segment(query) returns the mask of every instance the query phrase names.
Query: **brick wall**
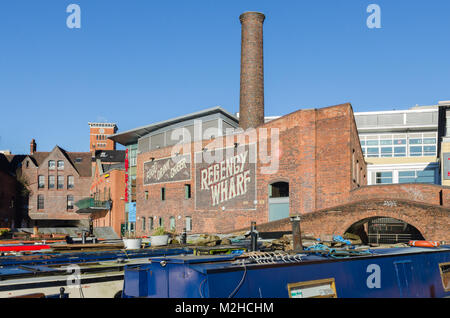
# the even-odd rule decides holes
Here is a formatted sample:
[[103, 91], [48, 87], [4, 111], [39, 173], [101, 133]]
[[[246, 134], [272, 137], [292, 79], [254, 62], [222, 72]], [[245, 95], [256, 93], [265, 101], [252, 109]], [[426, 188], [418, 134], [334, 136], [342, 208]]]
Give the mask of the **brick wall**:
[[[21, 168], [21, 174], [27, 181], [30, 192], [28, 206], [28, 213], [30, 218], [36, 220], [56, 219], [63, 220], [79, 220], [86, 219], [86, 217], [75, 213], [76, 208], [69, 210], [67, 208], [67, 196], [72, 195], [75, 202], [84, 198], [89, 197], [89, 192], [91, 177], [81, 177], [76, 169], [70, 164], [65, 156], [60, 151], [53, 151], [40, 166], [36, 166], [30, 158], [26, 158]], [[54, 170], [49, 170], [48, 163], [49, 160], [62, 160], [65, 162], [63, 170], [58, 170], [56, 166]], [[40, 210], [37, 209], [38, 195], [44, 195], [44, 209]], [[67, 176], [74, 176], [74, 189], [67, 189]], [[52, 190], [48, 188], [49, 180], [49, 175], [55, 175], [55, 186]], [[44, 188], [38, 189], [38, 175], [44, 176], [45, 184]], [[62, 189], [57, 189], [58, 176], [64, 176], [64, 183]], [[27, 168], [26, 161], [29, 162]]]
[[[95, 176], [93, 179], [91, 189], [91, 194], [99, 191], [101, 200], [105, 199], [106, 200], [111, 199], [112, 203], [112, 207], [110, 211], [105, 211], [101, 213], [95, 213], [93, 216], [93, 227], [112, 227], [116, 233], [120, 238], [121, 232], [121, 224], [125, 222], [125, 203], [124, 199], [125, 187], [125, 170], [115, 169], [101, 175], [99, 175], [97, 170]], [[106, 195], [104, 196], [105, 191], [106, 191]]]
[[15, 224], [16, 202], [17, 197], [16, 188], [16, 178], [1, 170], [0, 171], [0, 227], [12, 227], [13, 223], [17, 228], [18, 224]]
[[[331, 239], [333, 235], [343, 235], [354, 223], [366, 221], [371, 218], [378, 217], [389, 217], [401, 220], [415, 227], [419, 230], [426, 240], [441, 241], [450, 242], [450, 210], [446, 207], [400, 199], [384, 200], [386, 199], [367, 199], [369, 200], [358, 201], [306, 214], [301, 217], [301, 227], [302, 235], [310, 236], [327, 240]], [[257, 224], [257, 230], [261, 232], [292, 231], [292, 228], [289, 219], [284, 219], [264, 224]], [[247, 229], [243, 226], [242, 230]]]
[[[273, 153], [279, 157], [279, 168], [272, 174], [262, 174], [261, 169], [269, 165], [258, 161], [256, 182], [257, 190], [256, 205], [251, 209], [233, 209], [201, 211], [195, 209], [195, 181], [196, 175], [195, 166], [191, 165], [191, 180], [187, 182], [168, 182], [164, 184], [143, 185], [143, 175], [144, 163], [152, 158], [158, 159], [171, 156], [172, 148], [165, 148], [138, 155], [137, 162], [137, 217], [162, 217], [164, 226], [168, 229], [170, 216], [175, 217], [177, 231], [182, 231], [186, 215], [193, 218], [193, 232], [226, 232], [237, 228], [249, 226], [251, 221], [256, 221], [258, 224], [268, 222], [268, 184], [279, 181], [290, 182], [290, 214], [303, 214], [335, 205], [346, 201], [351, 190], [357, 186], [352, 177], [353, 149], [356, 153], [355, 158], [359, 159], [362, 175], [365, 175], [365, 167], [350, 104], [344, 104], [321, 109], [302, 110], [289, 114], [262, 126], [268, 129], [268, 139], [258, 142], [258, 147], [266, 146], [270, 151], [273, 141], [270, 137], [270, 132], [279, 129], [280, 153]], [[205, 147], [210, 147], [213, 140], [218, 146], [227, 138], [233, 138], [231, 144], [238, 141], [242, 134], [234, 136], [222, 137], [189, 145], [188, 150], [194, 159], [194, 152]], [[184, 199], [184, 184], [191, 184], [192, 198]], [[165, 187], [166, 201], [161, 200], [161, 187]], [[148, 235], [150, 230], [143, 233], [138, 221], [137, 228], [138, 233]], [[145, 190], [149, 194], [146, 200]]]

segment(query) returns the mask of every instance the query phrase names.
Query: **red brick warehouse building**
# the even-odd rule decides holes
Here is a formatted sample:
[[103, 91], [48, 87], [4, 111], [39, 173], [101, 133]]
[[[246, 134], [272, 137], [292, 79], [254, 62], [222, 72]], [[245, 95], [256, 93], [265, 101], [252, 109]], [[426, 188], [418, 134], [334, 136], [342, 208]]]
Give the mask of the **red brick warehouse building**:
[[[218, 107], [113, 135], [111, 139], [127, 146], [137, 143], [138, 149], [136, 176], [136, 232], [147, 236], [153, 227], [160, 226], [180, 232], [184, 227], [193, 232], [227, 232], [249, 227], [251, 221], [256, 221], [261, 230], [289, 230], [288, 215], [302, 215], [302, 230], [318, 237], [350, 231], [360, 234], [369, 218], [388, 216], [406, 220], [427, 239], [449, 240], [450, 222], [446, 188], [436, 186], [431, 190], [425, 185], [411, 185], [391, 186], [387, 192], [383, 186], [366, 186], [366, 165], [362, 152], [351, 105], [347, 103], [319, 109], [300, 110], [268, 122], [264, 118], [263, 47], [262, 33], [264, 14], [248, 12], [241, 15], [242, 33], [240, 108], [239, 119]], [[416, 193], [445, 198], [439, 201], [420, 200]], [[227, 156], [219, 156], [226, 151]]]

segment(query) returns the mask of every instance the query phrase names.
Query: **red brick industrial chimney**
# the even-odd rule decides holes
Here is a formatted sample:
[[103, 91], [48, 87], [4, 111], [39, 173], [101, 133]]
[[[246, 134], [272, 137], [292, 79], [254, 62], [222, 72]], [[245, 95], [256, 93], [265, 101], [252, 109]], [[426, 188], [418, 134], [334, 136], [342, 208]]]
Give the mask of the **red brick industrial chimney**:
[[241, 66], [240, 89], [240, 99], [239, 122], [240, 127], [244, 129], [250, 128], [254, 128], [264, 123], [264, 82], [263, 59], [263, 23], [265, 19], [265, 15], [258, 12], [246, 12], [240, 15], [240, 20], [242, 25], [241, 48]]

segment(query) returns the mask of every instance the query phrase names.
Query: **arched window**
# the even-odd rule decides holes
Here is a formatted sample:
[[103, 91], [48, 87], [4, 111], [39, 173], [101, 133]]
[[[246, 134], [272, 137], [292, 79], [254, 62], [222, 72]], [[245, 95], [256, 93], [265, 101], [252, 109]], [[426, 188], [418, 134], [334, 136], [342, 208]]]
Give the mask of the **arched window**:
[[285, 182], [276, 182], [269, 185], [269, 198], [276, 198], [285, 197], [289, 197], [289, 183]]

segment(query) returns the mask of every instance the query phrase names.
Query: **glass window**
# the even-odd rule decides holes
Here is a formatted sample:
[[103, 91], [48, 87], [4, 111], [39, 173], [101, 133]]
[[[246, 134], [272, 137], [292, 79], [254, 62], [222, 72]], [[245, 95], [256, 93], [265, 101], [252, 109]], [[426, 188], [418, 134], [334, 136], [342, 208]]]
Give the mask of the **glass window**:
[[41, 175], [39, 175], [38, 178], [38, 188], [44, 188], [45, 186], [45, 176]]
[[146, 218], [144, 217], [142, 217], [142, 231], [145, 231], [146, 229]]
[[68, 176], [67, 179], [67, 189], [73, 189], [74, 187], [74, 176]]
[[378, 146], [378, 140], [367, 140], [366, 143], [367, 146]]
[[422, 146], [410, 146], [409, 150], [410, 152], [410, 156], [422, 156]]
[[379, 155], [379, 148], [367, 148], [367, 153], [368, 157], [378, 157]]
[[416, 182], [419, 183], [434, 183], [434, 170], [433, 170], [427, 169], [429, 170], [417, 171], [417, 177]]
[[170, 219], [170, 230], [173, 231], [174, 231], [176, 227], [175, 224], [175, 217], [171, 216]]
[[434, 138], [424, 138], [423, 140], [423, 144], [436, 144], [436, 139]]
[[412, 144], [422, 144], [422, 139], [409, 139], [409, 143]]
[[59, 189], [63, 189], [64, 185], [64, 176], [57, 176], [57, 188]]
[[435, 156], [436, 154], [436, 146], [423, 146], [424, 156]]
[[37, 202], [37, 209], [40, 210], [44, 209], [44, 196], [42, 195], [38, 195]]
[[399, 171], [399, 183], [428, 183], [433, 184], [435, 180], [435, 171], [431, 169], [425, 169], [427, 170]]
[[187, 199], [191, 198], [191, 185], [189, 184], [185, 184], [185, 199]]
[[48, 188], [50, 189], [54, 189], [55, 187], [55, 176], [53, 175], [49, 175], [48, 179], [49, 177]]
[[50, 170], [54, 170], [55, 168], [55, 161], [53, 160], [49, 160], [48, 163], [48, 167]]
[[153, 230], [154, 228], [154, 226], [153, 217], [149, 217], [148, 220], [148, 226], [149, 230]]
[[406, 139], [395, 139], [394, 141], [394, 145], [406, 145]]
[[415, 181], [415, 171], [399, 171], [399, 183], [414, 183]]
[[185, 223], [186, 231], [188, 232], [192, 231], [192, 218], [189, 216], [188, 215], [185, 219]]
[[74, 197], [72, 195], [68, 195], [67, 198], [67, 210], [70, 210], [74, 208]]
[[381, 156], [384, 157], [392, 157], [393, 149], [392, 147], [382, 147], [381, 150]]
[[393, 176], [392, 178], [393, 172], [391, 171], [389, 172], [376, 172], [376, 184], [392, 184], [393, 180]]
[[397, 157], [402, 157], [406, 156], [406, 147], [394, 147], [394, 156]]
[[161, 216], [159, 219], [159, 227], [163, 227], [163, 222], [164, 224], [163, 219]]
[[63, 170], [64, 168], [64, 161], [60, 160], [58, 160], [57, 163], [57, 169], [59, 170]]
[[164, 201], [165, 199], [165, 188], [163, 188], [165, 187], [161, 188], [161, 200]]
[[360, 140], [362, 146], [366, 145], [366, 144], [365, 140]]
[[380, 143], [380, 145], [391, 145], [393, 144], [392, 140], [381, 140]]
[[145, 200], [148, 200], [149, 196], [149, 195], [148, 191], [145, 191]]

